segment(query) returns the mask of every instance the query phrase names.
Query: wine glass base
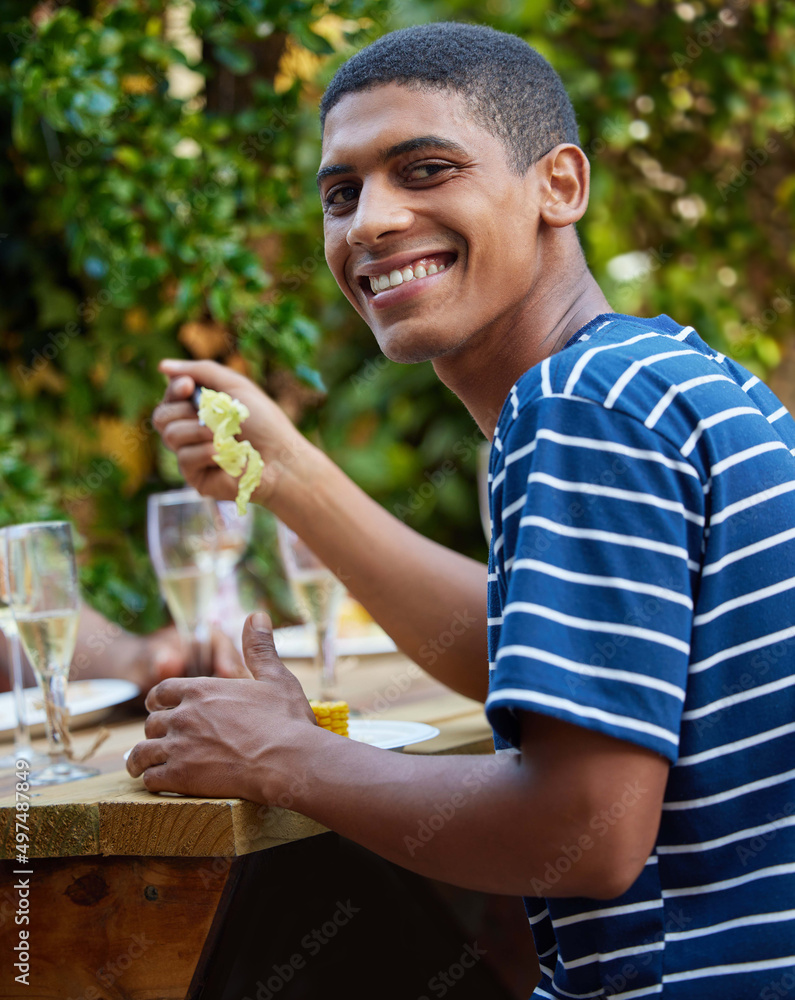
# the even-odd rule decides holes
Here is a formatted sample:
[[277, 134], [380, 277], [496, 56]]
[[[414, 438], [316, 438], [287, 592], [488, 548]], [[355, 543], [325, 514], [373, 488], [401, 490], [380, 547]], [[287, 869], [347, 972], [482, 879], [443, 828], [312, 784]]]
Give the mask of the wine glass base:
[[28, 746], [26, 746], [0, 756], [0, 770], [9, 769], [16, 769], [18, 761], [24, 760], [29, 767], [35, 767], [47, 764], [50, 758], [48, 754], [37, 751]]
[[86, 767], [68, 762], [51, 764], [41, 769], [32, 771], [28, 777], [28, 783], [32, 786], [59, 784], [95, 776], [100, 773], [98, 769]]

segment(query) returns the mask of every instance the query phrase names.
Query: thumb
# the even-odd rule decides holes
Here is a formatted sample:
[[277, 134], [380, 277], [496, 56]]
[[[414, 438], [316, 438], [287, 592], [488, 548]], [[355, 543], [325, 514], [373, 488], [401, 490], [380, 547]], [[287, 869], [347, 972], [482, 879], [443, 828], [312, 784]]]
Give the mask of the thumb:
[[242, 642], [245, 662], [255, 679], [260, 680], [272, 679], [274, 675], [280, 673], [285, 669], [276, 651], [273, 637], [272, 624], [268, 615], [263, 612], [258, 612], [248, 616], [246, 620], [243, 631]]

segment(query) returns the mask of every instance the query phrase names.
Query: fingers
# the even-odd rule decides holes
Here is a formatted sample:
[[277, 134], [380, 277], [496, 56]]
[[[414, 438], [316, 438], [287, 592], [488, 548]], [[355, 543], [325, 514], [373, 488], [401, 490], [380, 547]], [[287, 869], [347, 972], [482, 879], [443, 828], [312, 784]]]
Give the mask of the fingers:
[[148, 740], [153, 740], [161, 738], [165, 736], [167, 732], [170, 719], [170, 713], [166, 711], [157, 711], [151, 713], [147, 718], [144, 725], [144, 731]]
[[249, 678], [253, 676], [242, 661], [232, 641], [226, 634], [219, 630], [214, 630], [212, 634], [212, 648], [213, 672], [215, 676], [230, 678]]
[[167, 757], [164, 742], [159, 739], [150, 739], [137, 744], [129, 754], [126, 764], [128, 772], [132, 777], [138, 777], [149, 768], [156, 767], [165, 763]]
[[155, 427], [161, 434], [167, 426], [177, 420], [190, 420], [198, 425], [197, 411], [191, 402], [164, 399], [153, 411], [153, 423]]
[[161, 682], [151, 689], [145, 700], [145, 707], [150, 713], [160, 710], [173, 708], [180, 704], [196, 684], [193, 679], [171, 677]]
[[[204, 360], [198, 361], [188, 361], [172, 359], [163, 359], [159, 365], [160, 371], [167, 375], [173, 382], [187, 380], [199, 385], [218, 390], [227, 390], [229, 386], [238, 383], [245, 378], [227, 367], [216, 362]], [[183, 394], [176, 398], [187, 398], [192, 392], [195, 386], [191, 386], [189, 392], [184, 389], [175, 390]]]
[[212, 432], [206, 427], [199, 424], [194, 412], [193, 419], [178, 419], [165, 424], [160, 432], [164, 442], [170, 450], [177, 452], [186, 447], [197, 444], [205, 444], [213, 440]]
[[164, 394], [164, 402], [176, 402], [185, 400], [189, 401], [196, 387], [196, 383], [194, 379], [188, 375], [183, 375], [171, 378]]
[[263, 612], [258, 612], [247, 617], [243, 631], [243, 648], [245, 661], [248, 668], [257, 680], [272, 680], [281, 675], [286, 669], [281, 662], [276, 651], [273, 637], [271, 620], [268, 615]]

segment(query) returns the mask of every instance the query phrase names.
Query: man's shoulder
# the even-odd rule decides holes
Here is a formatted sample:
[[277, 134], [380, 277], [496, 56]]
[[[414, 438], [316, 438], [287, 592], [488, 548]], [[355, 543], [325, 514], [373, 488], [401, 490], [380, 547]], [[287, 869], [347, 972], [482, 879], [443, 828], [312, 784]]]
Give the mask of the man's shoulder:
[[560, 351], [552, 355], [525, 373], [517, 383], [517, 395], [521, 401], [543, 395], [575, 396], [599, 403], [611, 402], [609, 394], [616, 382], [631, 371], [633, 377], [649, 375], [654, 364], [667, 358], [687, 358], [686, 367], [714, 365], [725, 360], [709, 348], [692, 327], [679, 325], [665, 315], [650, 319], [613, 314], [598, 317], [585, 327]]
[[711, 379], [719, 376], [724, 383], [732, 382], [735, 390], [739, 388], [737, 366], [708, 346], [692, 327], [681, 325], [664, 315], [649, 319], [607, 313], [590, 322], [564, 348], [525, 372], [511, 390], [500, 421], [503, 432], [523, 413], [526, 417], [539, 408], [534, 405], [544, 400], [552, 407], [570, 400], [598, 405], [644, 421], [648, 418], [650, 405], [673, 385], [698, 378]]

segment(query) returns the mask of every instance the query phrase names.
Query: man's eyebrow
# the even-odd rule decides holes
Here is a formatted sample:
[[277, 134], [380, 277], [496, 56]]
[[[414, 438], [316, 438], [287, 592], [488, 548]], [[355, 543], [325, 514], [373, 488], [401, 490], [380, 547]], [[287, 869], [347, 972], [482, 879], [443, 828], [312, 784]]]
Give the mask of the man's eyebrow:
[[384, 149], [379, 156], [382, 163], [396, 156], [426, 148], [434, 148], [456, 153], [464, 156], [468, 155], [467, 150], [458, 143], [450, 139], [432, 135], [427, 135], [406, 140]]
[[[450, 139], [432, 135], [426, 135], [409, 139], [393, 145], [382, 150], [379, 155], [379, 160], [382, 164], [397, 156], [427, 148], [433, 148], [455, 153], [464, 156], [468, 156], [468, 151], [458, 143]], [[317, 178], [318, 185], [326, 177], [355, 172], [355, 167], [350, 164], [339, 164], [323, 167], [318, 171]]]

